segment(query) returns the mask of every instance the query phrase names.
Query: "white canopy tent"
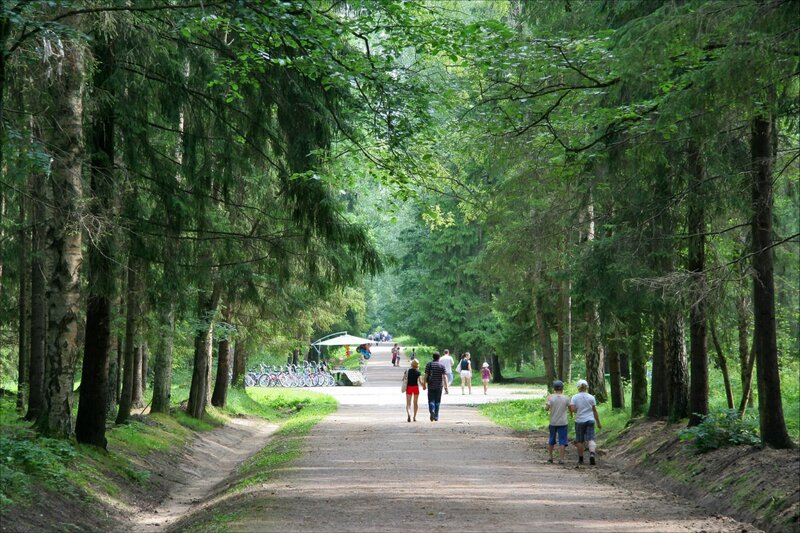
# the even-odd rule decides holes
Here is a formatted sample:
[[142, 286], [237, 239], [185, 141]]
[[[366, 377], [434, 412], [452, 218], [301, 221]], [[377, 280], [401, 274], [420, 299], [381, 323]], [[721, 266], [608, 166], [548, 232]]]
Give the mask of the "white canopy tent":
[[339, 332], [323, 337], [312, 343], [312, 346], [317, 350], [318, 354], [320, 350], [319, 346], [345, 346], [343, 345], [357, 346], [368, 343], [374, 343], [372, 340], [348, 334], [345, 330], [344, 332]]
[[356, 346], [373, 342], [373, 341], [361, 337], [357, 337], [354, 335], [348, 335], [346, 331], [344, 334], [329, 339], [319, 340], [313, 343], [316, 346]]

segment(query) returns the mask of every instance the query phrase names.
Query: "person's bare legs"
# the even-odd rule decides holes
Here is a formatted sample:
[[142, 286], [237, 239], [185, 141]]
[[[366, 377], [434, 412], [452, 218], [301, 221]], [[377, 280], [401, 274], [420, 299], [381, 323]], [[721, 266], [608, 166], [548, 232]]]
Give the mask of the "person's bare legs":
[[469, 393], [471, 396], [472, 392], [472, 376], [470, 373], [470, 377], [468, 381], [467, 382]]
[[[562, 463], [565, 461], [566, 453], [566, 446], [561, 446], [560, 445], [559, 450], [560, 463]], [[551, 455], [552, 457], [552, 452]]]
[[459, 374], [460, 382], [462, 390], [462, 395], [466, 394], [465, 393], [465, 388], [464, 390], [465, 384], [465, 380], [464, 376], [460, 373]]
[[553, 462], [553, 457], [554, 445], [550, 444], [549, 443], [547, 447], [549, 456], [549, 462]]
[[[410, 423], [411, 419], [410, 411], [411, 399], [412, 395], [407, 394], [406, 397], [406, 401], [407, 421], [409, 421]], [[416, 408], [415, 410], [415, 417], [416, 415]], [[415, 403], [415, 408], [416, 406], [416, 401]]]
[[419, 394], [414, 394], [413, 397], [413, 421], [416, 421], [416, 417], [418, 412], [418, 402]]
[[486, 395], [487, 394], [488, 386], [488, 381], [483, 381], [484, 394]]

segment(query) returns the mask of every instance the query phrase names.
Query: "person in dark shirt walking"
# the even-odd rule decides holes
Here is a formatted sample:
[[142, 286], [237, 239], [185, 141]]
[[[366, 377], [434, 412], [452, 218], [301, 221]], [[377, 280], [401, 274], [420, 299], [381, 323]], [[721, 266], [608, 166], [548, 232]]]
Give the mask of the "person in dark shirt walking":
[[433, 360], [426, 365], [425, 372], [426, 382], [428, 389], [428, 401], [431, 421], [438, 421], [442, 394], [443, 389], [449, 393], [447, 379], [445, 378], [446, 372], [445, 367], [439, 362], [440, 356], [440, 352], [434, 352], [432, 355]]

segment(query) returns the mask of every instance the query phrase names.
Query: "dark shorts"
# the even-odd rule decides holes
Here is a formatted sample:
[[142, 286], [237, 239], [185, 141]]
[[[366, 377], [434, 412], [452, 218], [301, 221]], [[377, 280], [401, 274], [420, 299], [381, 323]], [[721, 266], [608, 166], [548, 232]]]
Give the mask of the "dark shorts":
[[406, 393], [408, 395], [418, 395], [419, 393], [419, 387], [418, 385], [415, 385], [411, 386], [407, 386]]
[[576, 442], [586, 442], [595, 440], [595, 421], [588, 421], [590, 422], [576, 423], [575, 424]]
[[549, 425], [549, 436], [548, 445], [556, 445], [556, 437], [558, 437], [558, 442], [560, 446], [568, 446], [568, 425], [561, 426], [557, 426]]

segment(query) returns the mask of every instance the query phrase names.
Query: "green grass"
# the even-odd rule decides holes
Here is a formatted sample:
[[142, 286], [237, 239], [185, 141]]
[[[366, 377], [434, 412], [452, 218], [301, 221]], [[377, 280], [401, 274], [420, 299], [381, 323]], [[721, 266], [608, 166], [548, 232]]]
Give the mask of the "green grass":
[[238, 510], [238, 511], [216, 514], [203, 521], [182, 530], [183, 532], [200, 533], [210, 533], [225, 532], [230, 530], [228, 526], [231, 523], [241, 518], [243, 514], [243, 510]]
[[285, 420], [279, 430], [275, 433], [266, 447], [239, 467], [239, 473], [245, 477], [235, 486], [235, 490], [241, 490], [251, 485], [263, 482], [272, 476], [276, 468], [297, 458], [300, 454], [301, 445], [304, 438], [316, 424], [326, 416], [336, 410], [337, 402], [329, 396], [299, 390], [259, 389], [257, 395], [263, 404], [268, 405], [284, 416]]
[[[545, 398], [539, 399], [523, 399], [480, 405], [480, 411], [491, 420], [500, 425], [520, 432], [539, 431], [546, 431], [549, 424], [549, 413], [545, 409]], [[612, 409], [609, 403], [598, 405], [598, 412], [602, 427], [597, 433], [599, 442], [609, 442], [615, 438], [624, 430], [629, 419], [629, 411], [620, 409]], [[566, 387], [565, 394], [572, 395], [578, 392], [573, 387]], [[625, 399], [629, 403], [630, 397]], [[569, 424], [572, 426], [572, 419]]]
[[[487, 405], [481, 408], [484, 413], [497, 423], [520, 431], [528, 431], [533, 429], [547, 430], [547, 419], [541, 417], [538, 411], [543, 409], [544, 399], [540, 400], [514, 400], [511, 406], [503, 407], [503, 403]], [[800, 362], [794, 362], [781, 368], [781, 388], [785, 421], [789, 435], [796, 443], [800, 442]], [[607, 443], [611, 443], [624, 428], [630, 419], [630, 384], [625, 387], [625, 410], [611, 410], [610, 402], [597, 406], [603, 428], [598, 434], [598, 440]], [[724, 386], [721, 372], [712, 366], [709, 370], [709, 406], [711, 410], [727, 408]], [[544, 370], [524, 364], [521, 373], [511, 369], [503, 371], [504, 377], [532, 377]], [[733, 367], [731, 377], [734, 400], [737, 408], [741, 395], [741, 385], [736, 371]], [[751, 415], [757, 415], [757, 390], [754, 382], [753, 391], [755, 406], [749, 410]], [[567, 384], [566, 394], [577, 393], [573, 384]], [[473, 387], [482, 385], [473, 372]], [[459, 378], [455, 377], [453, 387], [459, 387]], [[531, 386], [535, 389], [544, 390], [544, 386]], [[573, 376], [579, 376], [580, 372], [573, 369]], [[490, 388], [504, 385], [491, 383]], [[610, 385], [607, 380], [607, 390], [610, 391]]]
[[[244, 415], [255, 416], [283, 425], [277, 436], [284, 447], [289, 446], [293, 453], [276, 454], [273, 459], [268, 451], [258, 455], [262, 462], [253, 464], [253, 476], [262, 475], [272, 465], [281, 464], [296, 457], [300, 439], [320, 419], [336, 409], [336, 402], [328, 396], [290, 389], [230, 389], [226, 409], [209, 408], [203, 420], [194, 419], [178, 408], [171, 415], [153, 414], [142, 417], [134, 416], [128, 423], [111, 427], [107, 432], [108, 451], [66, 440], [42, 438], [17, 414], [14, 397], [0, 398], [0, 508], [34, 505], [42, 489], [65, 493], [75, 498], [77, 502], [93, 502], [100, 498], [125, 498], [128, 492], [125, 483], [147, 487], [151, 482], [151, 472], [146, 469], [147, 458], [155, 454], [163, 454], [179, 449], [198, 432], [208, 431], [220, 426], [231, 416]], [[182, 391], [188, 396], [188, 387], [179, 384], [173, 387], [173, 397], [176, 403], [182, 401]]]
[[[266, 446], [251, 458], [240, 465], [238, 472], [241, 479], [228, 490], [233, 493], [238, 493], [251, 486], [266, 482], [274, 476], [279, 468], [298, 458], [301, 454], [303, 440], [317, 423], [337, 408], [337, 403], [332, 397], [299, 389], [268, 389], [254, 388], [249, 390], [250, 400], [237, 399], [237, 401], [255, 401], [265, 419], [281, 423], [281, 427], [270, 439]], [[235, 509], [211, 516], [189, 526], [185, 531], [198, 532], [231, 531], [230, 524], [239, 520], [247, 514], [247, 509]]]

